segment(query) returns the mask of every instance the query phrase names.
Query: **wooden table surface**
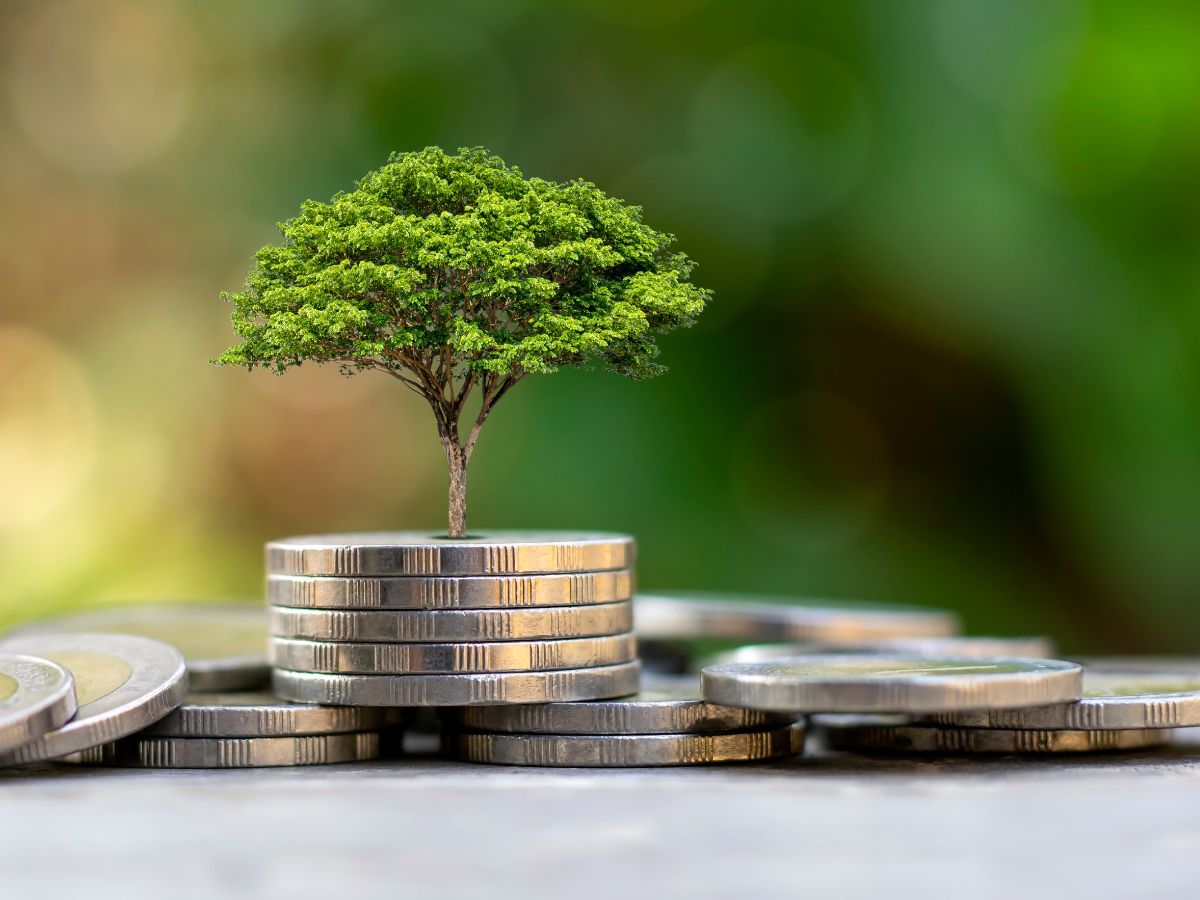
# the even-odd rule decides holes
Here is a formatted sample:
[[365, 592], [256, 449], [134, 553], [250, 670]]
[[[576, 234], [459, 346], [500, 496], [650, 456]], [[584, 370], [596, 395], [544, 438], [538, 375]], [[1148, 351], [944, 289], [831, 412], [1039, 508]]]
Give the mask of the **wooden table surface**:
[[625, 770], [555, 770], [466, 765], [427, 758], [318, 768], [232, 771], [144, 771], [44, 766], [0, 771], [0, 899], [42, 898], [357, 897], [667, 897], [1034, 898], [1193, 896], [1200, 894], [1200, 739], [1189, 733], [1170, 749], [1083, 757], [909, 760], [817, 755], [774, 766]]

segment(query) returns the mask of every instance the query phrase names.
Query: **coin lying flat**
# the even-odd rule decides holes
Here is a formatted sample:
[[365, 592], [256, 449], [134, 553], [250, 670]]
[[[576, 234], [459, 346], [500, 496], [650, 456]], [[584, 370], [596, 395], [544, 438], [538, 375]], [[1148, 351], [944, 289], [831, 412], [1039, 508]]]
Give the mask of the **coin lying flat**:
[[985, 710], [938, 715], [939, 724], [979, 728], [1020, 729], [1146, 729], [1200, 726], [1200, 661], [1190, 674], [1172, 667], [1156, 669], [1152, 662], [1137, 668], [1137, 663], [1123, 662], [1125, 669], [1107, 670], [1102, 661], [1096, 661], [1092, 667], [1085, 668], [1083, 675], [1083, 698], [1073, 702], [1011, 710]]
[[341, 534], [293, 537], [271, 542], [267, 546], [267, 569], [271, 574], [342, 576], [507, 575], [571, 573], [631, 568], [635, 560], [635, 544], [630, 536], [598, 533], [498, 531], [462, 538], [419, 532]]
[[76, 705], [73, 681], [69, 672], [62, 666], [48, 660], [8, 653], [0, 653], [0, 752], [11, 751], [36, 739], [68, 722], [75, 713]]
[[417, 707], [426, 706], [466, 706], [598, 699], [632, 694], [638, 690], [640, 665], [635, 661], [616, 665], [542, 672], [394, 676], [326, 674], [275, 669], [272, 676], [275, 693], [284, 698], [300, 702], [355, 706]]
[[1112, 730], [1021, 730], [957, 728], [923, 725], [830, 724], [822, 720], [821, 733], [827, 746], [833, 750], [907, 753], [976, 754], [1011, 753], [1062, 753], [1131, 750], [1162, 745], [1169, 741], [1170, 731], [1158, 729]]
[[0, 650], [50, 659], [66, 668], [73, 678], [78, 709], [72, 721], [32, 742], [0, 756], [0, 766], [58, 758], [104, 744], [137, 732], [159, 720], [181, 703], [187, 692], [185, 662], [178, 650], [159, 641], [137, 636], [106, 634], [44, 634], [10, 638], [0, 643]]
[[854, 643], [889, 637], [932, 637], [958, 634], [959, 622], [955, 615], [946, 611], [884, 604], [822, 599], [781, 598], [696, 592], [637, 594], [635, 601], [635, 629], [640, 637], [668, 640], [677, 639], [725, 639], [755, 641], [813, 641], [825, 643]]
[[374, 733], [358, 733], [283, 737], [209, 738], [131, 737], [77, 754], [67, 761], [90, 765], [149, 768], [247, 768], [321, 765], [371, 760], [379, 757], [380, 737]]
[[141, 732], [139, 736], [184, 737], [190, 738], [289, 737], [369, 731], [375, 731], [393, 724], [391, 711], [375, 708], [339, 707], [292, 703], [265, 692], [256, 692], [224, 694], [190, 694], [184, 704], [155, 724]]
[[426, 610], [523, 608], [591, 605], [629, 600], [633, 594], [634, 577], [631, 569], [547, 575], [400, 577], [332, 577], [272, 574], [267, 576], [267, 601], [275, 605], [301, 608]]
[[636, 658], [636, 642], [631, 633], [612, 636], [540, 641], [503, 641], [487, 643], [409, 644], [341, 643], [271, 638], [270, 650], [274, 665], [287, 670], [327, 673], [415, 675], [433, 674], [540, 671], [605, 666], [628, 662]]
[[266, 655], [267, 621], [262, 604], [195, 602], [161, 604], [139, 604], [79, 612], [30, 623], [11, 633], [15, 635], [53, 633], [114, 633], [141, 636], [161, 641], [179, 649], [187, 663], [191, 689], [197, 691], [255, 690], [269, 683], [269, 666]]
[[1054, 642], [1044, 637], [971, 637], [958, 636], [937, 638], [888, 638], [854, 645], [806, 643], [784, 643], [748, 645], [714, 655], [708, 664], [780, 661], [791, 657], [832, 654], [877, 655], [881, 654], [951, 658], [1052, 658], [1055, 651]]
[[599, 636], [630, 632], [633, 622], [632, 604], [626, 601], [612, 604], [574, 607], [558, 607], [515, 610], [355, 611], [308, 610], [273, 607], [270, 611], [270, 629], [273, 636], [355, 642], [397, 642], [406, 643], [528, 640]]
[[793, 717], [715, 705], [701, 700], [699, 680], [696, 676], [646, 676], [639, 692], [632, 696], [609, 700], [470, 708], [461, 713], [461, 723], [467, 728], [490, 732], [565, 735], [617, 735], [715, 733], [775, 727], [791, 724]]
[[711, 734], [658, 734], [614, 736], [511, 734], [466, 732], [450, 737], [448, 742], [459, 758], [470, 762], [528, 766], [582, 767], [631, 767], [701, 765], [718, 763], [764, 761], [796, 755], [802, 751], [804, 733], [802, 727], [789, 725], [773, 729]]
[[1079, 698], [1083, 671], [1077, 664], [1053, 660], [997, 659], [939, 659], [915, 657], [817, 655], [773, 663], [730, 663], [706, 667], [702, 673], [702, 693], [705, 699], [718, 704], [766, 710], [804, 712], [935, 712], [952, 710], [1028, 706]]

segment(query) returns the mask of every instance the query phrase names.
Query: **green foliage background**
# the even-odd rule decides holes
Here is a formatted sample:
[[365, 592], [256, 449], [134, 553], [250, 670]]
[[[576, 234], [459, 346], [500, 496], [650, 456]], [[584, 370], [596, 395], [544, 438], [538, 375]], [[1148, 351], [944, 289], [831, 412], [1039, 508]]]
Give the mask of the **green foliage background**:
[[306, 198], [328, 199], [399, 149], [485, 144], [532, 176], [586, 179], [645, 208], [649, 226], [674, 233], [717, 298], [695, 328], [662, 340], [666, 376], [641, 385], [601, 373], [565, 372], [521, 384], [490, 419], [471, 468], [473, 524], [628, 529], [641, 539], [643, 584], [879, 597], [957, 607], [975, 631], [1051, 631], [1073, 649], [1200, 648], [1200, 320], [1196, 193], [1200, 169], [1200, 6], [1168, 2], [852, 2], [540, 0], [190, 2], [23, 0], [1, 9], [0, 200], [8, 227], [0, 249], [0, 623], [107, 598], [259, 594], [262, 540], [303, 531], [440, 525], [444, 506], [443, 461], [423, 402], [381, 376], [297, 371], [279, 379], [205, 365], [231, 338], [218, 291], [240, 286], [251, 255]]

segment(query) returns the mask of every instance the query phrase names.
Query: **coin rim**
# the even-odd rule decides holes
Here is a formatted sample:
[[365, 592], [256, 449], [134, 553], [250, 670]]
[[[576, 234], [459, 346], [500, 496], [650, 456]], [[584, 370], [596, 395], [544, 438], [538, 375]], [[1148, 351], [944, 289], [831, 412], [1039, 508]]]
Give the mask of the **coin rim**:
[[[451, 736], [449, 742], [458, 758], [468, 762], [504, 765], [575, 768], [628, 768], [760, 762], [789, 758], [803, 752], [804, 727], [797, 723], [774, 728], [703, 734], [578, 735], [524, 734], [466, 731]], [[597, 758], [571, 758], [570, 754], [595, 750]], [[618, 759], [606, 762], [604, 755], [616, 750]], [[621, 754], [629, 754], [630, 759], [620, 759]]]
[[791, 658], [770, 663], [744, 663], [707, 666], [701, 672], [702, 697], [718, 704], [781, 712], [813, 713], [830, 712], [855, 713], [893, 712], [908, 713], [932, 713], [952, 710], [1042, 705], [1080, 697], [1083, 668], [1068, 661], [1017, 658], [967, 659], [902, 656], [879, 656], [872, 659], [918, 664], [959, 662], [976, 667], [982, 660], [998, 664], [1038, 666], [1037, 671], [999, 672], [995, 674], [902, 676], [887, 678], [830, 678], [772, 675], [753, 671], [766, 666], [788, 663], [833, 666], [840, 662], [860, 662], [865, 657], [833, 654]]
[[[183, 655], [175, 648], [158, 640], [137, 636], [100, 633], [93, 634], [73, 632], [32, 634], [0, 640], [0, 650], [10, 651], [16, 648], [36, 657], [36, 646], [20, 646], [40, 640], [44, 649], [57, 650], [66, 649], [119, 656], [132, 666], [130, 676], [120, 687], [94, 703], [107, 703], [98, 713], [81, 717], [79, 713], [64, 725], [8, 753], [0, 754], [0, 766], [54, 759], [110, 742], [141, 730], [160, 719], [183, 702], [189, 687]], [[57, 646], [46, 645], [47, 639], [62, 643]], [[136, 656], [139, 650], [145, 655], [140, 659]]]
[[325, 674], [273, 669], [273, 691], [283, 699], [332, 705], [422, 707], [467, 706], [601, 699], [637, 692], [641, 669], [640, 662], [635, 661], [609, 666], [535, 672], [421, 675], [365, 675]]
[[65, 667], [51, 660], [25, 654], [0, 652], [0, 675], [5, 675], [17, 682], [17, 690], [0, 704], [0, 754], [13, 751], [40, 738], [70, 721], [77, 711], [73, 677]]
[[[379, 758], [381, 736], [373, 730], [347, 733], [282, 736], [252, 736], [231, 738], [177, 737], [136, 735], [73, 755], [61, 761], [79, 765], [158, 769], [208, 769], [287, 768], [369, 761]], [[277, 762], [254, 757], [264, 751], [270, 753], [290, 749], [291, 761]], [[306, 753], [318, 747], [324, 758], [298, 762], [295, 758], [303, 746]], [[250, 761], [219, 761], [226, 756], [234, 757], [246, 756]], [[168, 757], [183, 757], [183, 761], [168, 761]], [[218, 761], [210, 761], [209, 756], [216, 756]]]
[[321, 610], [275, 606], [269, 607], [268, 628], [271, 638], [277, 637], [327, 642], [375, 644], [404, 644], [479, 643], [600, 637], [631, 632], [633, 627], [632, 605], [628, 600], [608, 604], [520, 609], [462, 610]]
[[637, 657], [636, 639], [631, 632], [611, 635], [554, 640], [435, 643], [354, 643], [278, 638], [269, 639], [269, 652], [274, 665], [283, 669], [329, 674], [421, 675], [548, 671], [611, 665], [631, 661]]

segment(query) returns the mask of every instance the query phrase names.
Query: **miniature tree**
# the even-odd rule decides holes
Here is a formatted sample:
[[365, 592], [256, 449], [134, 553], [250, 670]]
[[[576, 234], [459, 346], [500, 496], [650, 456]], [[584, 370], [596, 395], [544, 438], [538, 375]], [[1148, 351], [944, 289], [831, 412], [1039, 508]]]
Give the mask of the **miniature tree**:
[[243, 291], [222, 294], [233, 305], [232, 324], [242, 343], [225, 351], [215, 363], [283, 371], [306, 362], [339, 364], [346, 375], [373, 369], [387, 374], [424, 398], [432, 408], [449, 470], [449, 535], [458, 538], [466, 534], [466, 476], [481, 428], [501, 398], [524, 377], [592, 363], [638, 380], [660, 373], [654, 336], [691, 324], [707, 303], [709, 292], [688, 282], [694, 263], [672, 247], [675, 238], [644, 225], [639, 207], [629, 206], [584, 181], [558, 183], [528, 177], [480, 147], [449, 154], [433, 146], [419, 152], [393, 154], [388, 163], [327, 203], [307, 201], [296, 218], [279, 225], [284, 242], [259, 249]]

